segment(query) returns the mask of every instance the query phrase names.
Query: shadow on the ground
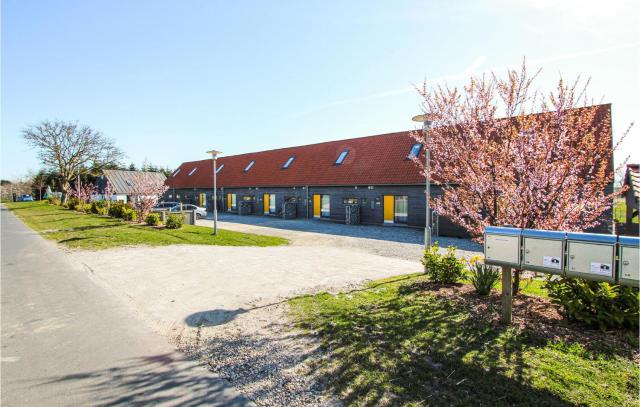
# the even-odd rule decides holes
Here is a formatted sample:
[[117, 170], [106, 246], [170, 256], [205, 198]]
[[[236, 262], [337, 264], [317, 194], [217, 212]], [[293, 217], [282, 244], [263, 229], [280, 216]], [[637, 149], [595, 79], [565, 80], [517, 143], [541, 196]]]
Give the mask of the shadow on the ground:
[[248, 312], [249, 310], [243, 308], [239, 308], [234, 310], [217, 309], [213, 310], [194, 313], [186, 317], [185, 321], [188, 326], [195, 327], [207, 327], [225, 324], [235, 319], [239, 315]]
[[[360, 225], [347, 225], [340, 223], [320, 220], [292, 219], [285, 220], [279, 218], [254, 215], [243, 216], [226, 213], [219, 213], [219, 221], [226, 222], [267, 227], [279, 229], [351, 237], [416, 244], [424, 245], [424, 233], [423, 229], [398, 226]], [[466, 250], [480, 251], [481, 246], [466, 239], [446, 237], [434, 237], [433, 241], [439, 241], [441, 247], [445, 247], [450, 245], [457, 246], [464, 242]]]
[[113, 367], [92, 371], [46, 378], [35, 386], [70, 385], [79, 393], [86, 393], [96, 406], [136, 406], [161, 404], [187, 406], [215, 405], [236, 406], [244, 406], [249, 403], [245, 398], [224, 390], [230, 389], [227, 382], [214, 376], [201, 366], [176, 357], [176, 354], [160, 354], [147, 357], [129, 359]]

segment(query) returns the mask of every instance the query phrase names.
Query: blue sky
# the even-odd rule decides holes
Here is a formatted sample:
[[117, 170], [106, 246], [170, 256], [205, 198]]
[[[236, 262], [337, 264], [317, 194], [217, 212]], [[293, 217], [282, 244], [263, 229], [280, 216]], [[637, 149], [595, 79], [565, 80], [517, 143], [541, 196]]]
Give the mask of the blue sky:
[[[214, 148], [230, 154], [411, 129], [410, 117], [418, 111], [420, 101], [412, 87], [426, 78], [459, 86], [471, 74], [492, 70], [499, 74], [527, 57], [532, 68], [543, 67], [538, 86], [543, 91], [551, 89], [560, 74], [570, 80], [580, 74], [591, 79], [590, 94], [599, 102], [613, 103], [614, 136], [619, 136], [640, 111], [640, 61], [639, 10], [633, 1], [596, 2], [572, 0], [472, 1], [248, 2], [210, 1], [47, 1], [3, 0], [2, 5], [2, 114], [1, 177], [13, 178], [40, 167], [34, 153], [20, 139], [20, 129], [45, 119], [77, 120], [105, 132], [129, 155], [125, 161], [139, 164], [144, 160], [175, 169], [181, 162], [206, 158], [205, 151]], [[616, 159], [630, 154], [635, 162], [640, 161], [639, 122]]]

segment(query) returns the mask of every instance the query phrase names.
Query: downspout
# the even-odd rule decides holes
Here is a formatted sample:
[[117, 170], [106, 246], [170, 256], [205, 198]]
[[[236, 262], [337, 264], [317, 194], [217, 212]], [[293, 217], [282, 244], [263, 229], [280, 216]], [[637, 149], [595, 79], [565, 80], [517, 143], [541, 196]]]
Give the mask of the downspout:
[[306, 218], [308, 221], [309, 217], [309, 210], [308, 212], [309, 206], [309, 187], [307, 184], [306, 189]]

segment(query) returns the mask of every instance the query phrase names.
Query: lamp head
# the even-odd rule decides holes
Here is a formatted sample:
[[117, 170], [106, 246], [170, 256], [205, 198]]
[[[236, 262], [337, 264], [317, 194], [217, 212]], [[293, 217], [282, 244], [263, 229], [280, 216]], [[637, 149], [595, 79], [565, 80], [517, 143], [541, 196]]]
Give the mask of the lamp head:
[[211, 154], [212, 158], [215, 159], [216, 159], [219, 154], [223, 154], [221, 153], [223, 152], [215, 150], [214, 150], [207, 151], [207, 154]]
[[430, 113], [427, 113], [423, 114], [417, 115], [411, 118], [415, 122], [421, 122], [425, 128], [431, 128], [434, 120], [435, 120], [435, 115]]

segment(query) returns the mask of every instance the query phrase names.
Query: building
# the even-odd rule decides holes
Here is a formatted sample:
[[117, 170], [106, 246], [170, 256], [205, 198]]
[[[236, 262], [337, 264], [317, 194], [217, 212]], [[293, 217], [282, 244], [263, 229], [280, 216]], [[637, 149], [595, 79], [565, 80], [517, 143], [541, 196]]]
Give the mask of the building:
[[[357, 220], [348, 223], [399, 225], [424, 228], [426, 217], [425, 194], [425, 177], [411, 159], [416, 156], [424, 160], [423, 146], [415, 142], [408, 131], [394, 133], [357, 138], [222, 157], [217, 160], [218, 210], [243, 215], [275, 216], [287, 218], [300, 218], [347, 222], [347, 216]], [[213, 163], [210, 159], [182, 163], [167, 180], [168, 189], [164, 200], [196, 204], [213, 210]], [[466, 230], [434, 212], [431, 222], [433, 235], [467, 237]], [[442, 194], [441, 181], [435, 173], [432, 177], [431, 193], [434, 198]], [[605, 229], [612, 225], [610, 220]]]
[[638, 212], [640, 205], [640, 164], [627, 164], [624, 182], [624, 184], [627, 188], [625, 193], [626, 215], [625, 229], [627, 233], [637, 235], [638, 233], [638, 224], [633, 222], [634, 218], [638, 218]]
[[126, 202], [135, 201], [137, 193], [134, 187], [137, 178], [142, 176], [151, 177], [151, 179], [156, 179], [160, 183], [166, 182], [166, 176], [161, 172], [136, 171], [120, 170], [103, 170], [103, 175], [97, 178], [96, 183], [99, 195], [104, 199], [105, 187], [108, 181], [112, 189], [112, 196], [110, 200]]

